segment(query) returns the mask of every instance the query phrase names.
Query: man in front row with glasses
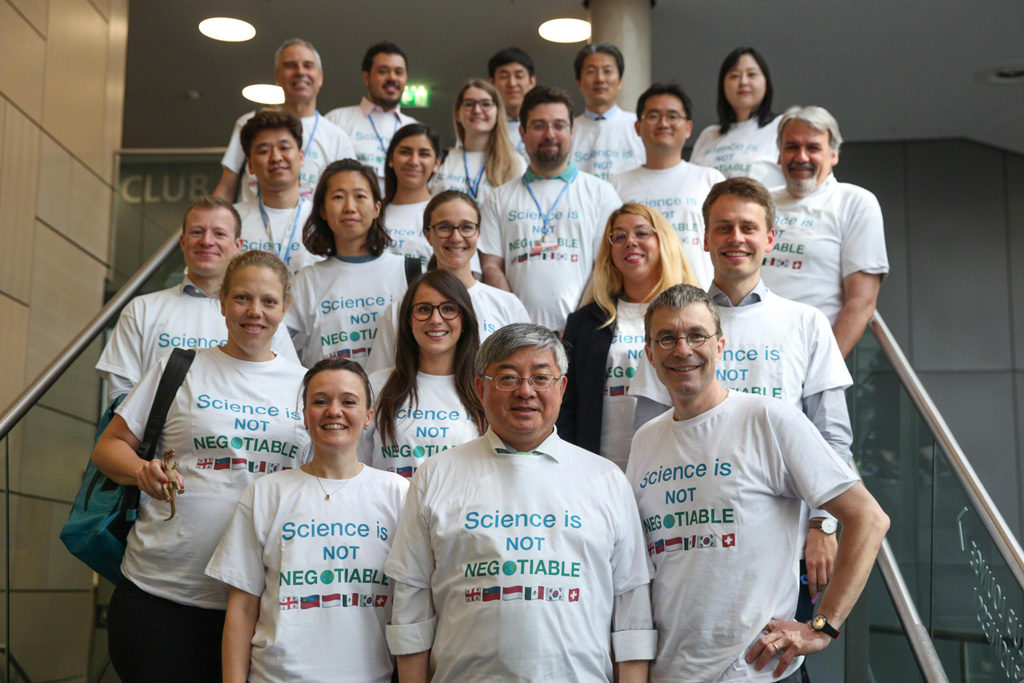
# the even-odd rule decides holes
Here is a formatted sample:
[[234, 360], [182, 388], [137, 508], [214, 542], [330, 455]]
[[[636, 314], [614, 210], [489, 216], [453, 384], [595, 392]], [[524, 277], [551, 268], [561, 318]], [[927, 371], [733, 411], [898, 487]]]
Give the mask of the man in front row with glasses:
[[613, 680], [612, 650], [620, 682], [644, 681], [657, 644], [651, 614], [648, 572], [639, 517], [628, 482], [614, 463], [562, 441], [554, 429], [566, 383], [567, 358], [557, 335], [540, 325], [517, 323], [499, 329], [482, 344], [475, 358], [476, 388], [491, 428], [482, 436], [425, 462], [414, 475], [397, 534], [384, 570], [395, 583], [395, 606], [386, 637], [403, 682], [426, 681], [433, 664], [433, 681], [492, 680]]

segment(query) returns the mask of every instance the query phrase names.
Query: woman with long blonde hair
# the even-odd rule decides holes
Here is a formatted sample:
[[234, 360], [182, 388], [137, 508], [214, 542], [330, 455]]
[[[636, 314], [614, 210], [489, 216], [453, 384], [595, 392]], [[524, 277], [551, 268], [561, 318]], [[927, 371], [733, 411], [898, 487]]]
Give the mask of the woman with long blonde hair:
[[450, 150], [431, 184], [434, 195], [449, 189], [461, 190], [469, 195], [480, 205], [491, 189], [521, 176], [525, 171], [525, 164], [521, 156], [517, 154], [508, 134], [503, 102], [496, 88], [488, 82], [480, 79], [471, 79], [464, 83], [456, 96], [454, 106], [454, 123], [459, 146]]
[[628, 395], [629, 383], [643, 354], [644, 340], [644, 316], [649, 302], [665, 288], [679, 283], [698, 284], [675, 231], [658, 210], [636, 203], [627, 203], [609, 216], [595, 263], [591, 284], [584, 296], [583, 306], [568, 317], [563, 337], [570, 360], [567, 386], [557, 424], [559, 436], [569, 442], [608, 458], [624, 469], [628, 458], [636, 400]]

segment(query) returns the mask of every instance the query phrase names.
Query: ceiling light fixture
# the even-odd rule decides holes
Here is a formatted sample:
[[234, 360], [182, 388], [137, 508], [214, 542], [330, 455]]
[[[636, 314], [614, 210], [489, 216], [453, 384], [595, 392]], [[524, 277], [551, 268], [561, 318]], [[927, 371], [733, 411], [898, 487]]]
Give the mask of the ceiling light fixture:
[[242, 93], [243, 97], [249, 100], [260, 104], [273, 105], [283, 104], [285, 100], [282, 88], [276, 85], [264, 84], [252, 84], [242, 89]]
[[228, 42], [242, 42], [252, 39], [255, 35], [256, 31], [253, 25], [241, 20], [227, 17], [212, 17], [201, 21], [198, 26], [200, 32], [211, 39]]
[[571, 18], [559, 18], [546, 21], [540, 25], [538, 31], [541, 37], [549, 41], [559, 43], [570, 43], [588, 40], [591, 36], [591, 24], [587, 21]]

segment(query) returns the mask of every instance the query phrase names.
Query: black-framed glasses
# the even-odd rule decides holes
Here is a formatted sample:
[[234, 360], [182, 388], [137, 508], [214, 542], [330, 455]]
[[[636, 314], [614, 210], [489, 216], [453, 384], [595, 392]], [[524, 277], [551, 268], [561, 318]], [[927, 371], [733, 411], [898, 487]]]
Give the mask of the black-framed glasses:
[[471, 237], [479, 232], [480, 227], [478, 223], [465, 222], [456, 226], [446, 223], [441, 223], [431, 226], [427, 226], [427, 229], [435, 232], [439, 238], [449, 238], [456, 229], [462, 237]]
[[716, 335], [709, 335], [697, 332], [692, 332], [682, 336], [668, 335], [664, 335], [653, 340], [659, 346], [663, 349], [668, 350], [675, 348], [680, 340], [685, 340], [688, 345], [692, 348], [698, 348], [704, 345], [706, 341]]
[[550, 390], [561, 377], [548, 374], [538, 374], [528, 377], [522, 377], [513, 373], [503, 373], [492, 377], [483, 374], [483, 378], [493, 381], [497, 389], [501, 391], [509, 392], [517, 390], [525, 380], [534, 390], [541, 392]]
[[411, 314], [414, 319], [421, 321], [426, 321], [431, 318], [435, 309], [436, 309], [444, 320], [453, 320], [461, 315], [461, 309], [458, 304], [451, 302], [445, 302], [435, 305], [426, 302], [422, 302], [411, 306]]
[[486, 100], [464, 100], [460, 103], [461, 108], [467, 111], [472, 111], [478, 105], [483, 112], [487, 112], [494, 108], [495, 104], [492, 100], [488, 99]]
[[639, 228], [632, 231], [628, 231], [621, 229], [614, 229], [610, 231], [608, 239], [610, 244], [615, 245], [625, 244], [631, 235], [637, 242], [646, 240], [656, 235], [654, 228]]
[[656, 123], [663, 119], [670, 125], [674, 126], [686, 121], [686, 116], [678, 112], [669, 110], [664, 112], [656, 110], [652, 110], [644, 113], [642, 117], [643, 120], [652, 123]]

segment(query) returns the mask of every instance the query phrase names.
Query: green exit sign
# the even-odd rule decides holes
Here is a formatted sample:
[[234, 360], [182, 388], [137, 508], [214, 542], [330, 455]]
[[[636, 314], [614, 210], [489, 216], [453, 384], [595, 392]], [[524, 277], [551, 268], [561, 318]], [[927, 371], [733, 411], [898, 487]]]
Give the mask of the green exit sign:
[[430, 91], [428, 86], [417, 84], [408, 84], [405, 88], [400, 103], [402, 107], [409, 108], [428, 108], [430, 105]]

